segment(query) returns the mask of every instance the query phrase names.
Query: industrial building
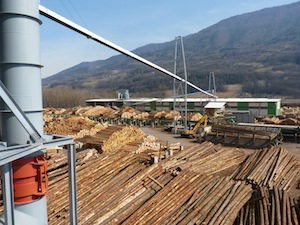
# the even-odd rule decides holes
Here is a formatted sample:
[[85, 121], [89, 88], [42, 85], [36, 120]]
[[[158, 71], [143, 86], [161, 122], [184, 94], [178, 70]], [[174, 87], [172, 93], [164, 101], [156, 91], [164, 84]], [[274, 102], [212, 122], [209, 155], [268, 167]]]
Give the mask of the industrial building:
[[[217, 102], [221, 109], [224, 105], [224, 110], [230, 112], [243, 113], [255, 116], [263, 116], [280, 115], [281, 99], [255, 98], [216, 98], [218, 99], [210, 98], [187, 98], [187, 110], [191, 112], [197, 111], [203, 113], [208, 106], [208, 103]], [[173, 110], [175, 105], [176, 110], [180, 111], [184, 109], [185, 99], [181, 98], [173, 99], [175, 98], [166, 98], [162, 99], [158, 98], [131, 98], [123, 99], [121, 98], [115, 99], [92, 99], [86, 100], [86, 104], [93, 106], [99, 105], [106, 106], [119, 106], [128, 105], [136, 109], [141, 111], [164, 110]]]

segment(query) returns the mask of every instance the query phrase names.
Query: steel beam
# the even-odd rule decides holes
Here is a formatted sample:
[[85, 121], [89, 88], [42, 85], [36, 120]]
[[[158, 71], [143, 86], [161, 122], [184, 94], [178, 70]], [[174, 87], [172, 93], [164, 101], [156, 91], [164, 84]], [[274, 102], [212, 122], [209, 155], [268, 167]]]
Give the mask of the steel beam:
[[2, 192], [4, 207], [4, 213], [5, 225], [14, 225], [15, 223], [14, 210], [13, 184], [12, 179], [13, 175], [12, 170], [12, 163], [10, 162], [8, 163], [3, 165], [2, 168]]
[[88, 38], [93, 40], [106, 46], [121, 53], [130, 57], [138, 61], [159, 71], [169, 76], [170, 76], [179, 81], [184, 82], [191, 87], [201, 92], [214, 98], [217, 98], [217, 96], [210, 93], [189, 82], [173, 73], [137, 55], [113, 43], [94, 33], [69, 20], [58, 14], [52, 11], [41, 5], [39, 5], [40, 14], [52, 20], [57, 22], [62, 25], [71, 29], [78, 33], [82, 34]]
[[73, 225], [77, 225], [78, 223], [77, 204], [77, 197], [76, 178], [76, 153], [75, 144], [71, 144], [69, 145], [68, 146], [68, 176], [69, 190], [69, 194], [70, 214], [70, 224]]

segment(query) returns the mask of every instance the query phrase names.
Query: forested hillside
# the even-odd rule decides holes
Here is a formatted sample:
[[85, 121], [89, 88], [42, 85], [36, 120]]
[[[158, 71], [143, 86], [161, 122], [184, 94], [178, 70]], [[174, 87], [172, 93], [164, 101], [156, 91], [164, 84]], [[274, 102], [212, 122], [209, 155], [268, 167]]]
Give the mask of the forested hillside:
[[[242, 84], [242, 95], [266, 97], [279, 96], [296, 97], [300, 95], [300, 12], [300, 2], [283, 6], [270, 8], [229, 18], [196, 33], [184, 37], [184, 43], [188, 74], [188, 80], [204, 89], [208, 89], [208, 72], [214, 72], [218, 91], [226, 90], [226, 84]], [[108, 59], [91, 62], [84, 62], [43, 80], [44, 88], [66, 86], [74, 89], [107, 90], [129, 89], [131, 93], [151, 93], [159, 97], [172, 88], [173, 79], [125, 56], [117, 55]], [[175, 44], [173, 39], [170, 42], [146, 45], [135, 50], [135, 53], [173, 72]], [[180, 49], [179, 47], [178, 68], [178, 75], [183, 77], [183, 68]]]

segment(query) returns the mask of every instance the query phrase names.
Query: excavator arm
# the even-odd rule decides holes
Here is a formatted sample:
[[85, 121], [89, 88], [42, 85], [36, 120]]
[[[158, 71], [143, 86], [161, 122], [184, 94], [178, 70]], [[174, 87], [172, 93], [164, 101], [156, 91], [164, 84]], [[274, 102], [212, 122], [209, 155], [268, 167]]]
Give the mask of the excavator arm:
[[197, 123], [192, 130], [184, 130], [181, 132], [181, 136], [195, 136], [197, 131], [202, 124], [204, 125], [201, 127], [206, 127], [207, 125], [208, 120], [208, 116], [206, 115], [204, 115]]

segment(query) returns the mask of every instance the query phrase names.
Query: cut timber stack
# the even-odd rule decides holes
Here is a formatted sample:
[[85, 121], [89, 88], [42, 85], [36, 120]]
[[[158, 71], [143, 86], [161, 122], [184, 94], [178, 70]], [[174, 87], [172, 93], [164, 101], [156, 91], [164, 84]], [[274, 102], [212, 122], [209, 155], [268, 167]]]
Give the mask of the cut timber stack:
[[257, 150], [233, 173], [232, 178], [235, 180], [244, 180], [253, 184], [264, 187], [272, 188], [275, 186], [283, 190], [290, 190], [290, 189], [300, 177], [300, 164], [294, 155], [290, 154], [284, 149], [280, 147], [276, 146], [266, 150]]
[[110, 126], [106, 123], [103, 124], [89, 119], [86, 117], [78, 116], [74, 116], [66, 118], [53, 118], [50, 120], [47, 116], [43, 116], [48, 120], [45, 123], [44, 129], [46, 133], [52, 133], [65, 135], [67, 134], [73, 136], [75, 141], [81, 143], [87, 148], [94, 148], [101, 152], [106, 152], [115, 151], [121, 148], [127, 144], [135, 141], [139, 141], [141, 143], [145, 134], [139, 129], [135, 127], [129, 126]]
[[98, 132], [92, 136], [87, 136], [80, 138], [76, 139], [76, 141], [83, 143], [84, 147], [87, 148], [93, 148], [97, 149], [100, 153], [105, 152], [109, 152], [116, 151], [122, 148], [127, 144], [131, 143], [132, 142], [138, 141], [141, 143], [145, 134], [139, 129], [135, 127], [131, 126], [125, 126], [120, 125], [116, 126], [110, 126]]
[[126, 126], [122, 129], [113, 133], [108, 139], [104, 141], [102, 148], [103, 152], [109, 152], [118, 150], [125, 146], [127, 144], [137, 141], [142, 141], [145, 135], [141, 130], [136, 128], [132, 126]]

